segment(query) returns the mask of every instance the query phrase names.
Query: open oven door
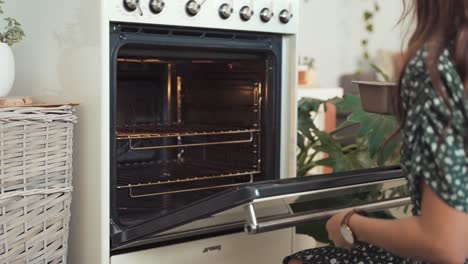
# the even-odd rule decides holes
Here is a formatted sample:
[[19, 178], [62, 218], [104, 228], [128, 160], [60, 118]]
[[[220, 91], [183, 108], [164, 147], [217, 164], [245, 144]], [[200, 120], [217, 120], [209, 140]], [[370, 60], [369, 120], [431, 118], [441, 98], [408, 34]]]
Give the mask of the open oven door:
[[[377, 169], [295, 178], [242, 185], [188, 205], [182, 208], [123, 230], [112, 230], [111, 239], [111, 247], [113, 252], [147, 244], [160, 234], [194, 222], [214, 216], [230, 210], [241, 209], [243, 218], [238, 224], [244, 227], [245, 232], [253, 234], [276, 230], [295, 226], [299, 224], [314, 220], [325, 219], [342, 210], [358, 207], [371, 211], [383, 210], [391, 208], [404, 206], [410, 204], [410, 198], [404, 195], [391, 195], [385, 198], [385, 196], [363, 203], [350, 203], [346, 207], [314, 209], [304, 211], [292, 210], [293, 204], [302, 201], [306, 201], [305, 197], [314, 197], [320, 199], [327, 197], [334, 197], [348, 193], [364, 192], [379, 186], [398, 186], [403, 187], [407, 184], [399, 167]], [[259, 214], [257, 208], [265, 207], [264, 204], [270, 204], [270, 206], [287, 206], [290, 210], [277, 210], [276, 214], [264, 215]]]

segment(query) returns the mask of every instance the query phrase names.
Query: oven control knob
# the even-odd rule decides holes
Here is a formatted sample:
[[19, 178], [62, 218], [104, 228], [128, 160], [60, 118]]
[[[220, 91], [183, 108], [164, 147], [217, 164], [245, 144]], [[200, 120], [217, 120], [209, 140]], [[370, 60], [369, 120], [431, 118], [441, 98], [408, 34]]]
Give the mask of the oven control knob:
[[247, 21], [251, 19], [251, 18], [254, 14], [253, 10], [248, 6], [245, 6], [240, 9], [240, 16], [243, 21]]
[[197, 1], [193, 0], [189, 1], [188, 1], [186, 5], [186, 11], [188, 15], [193, 16], [197, 15], [201, 8], [201, 6]]
[[143, 13], [142, 10], [140, 6], [140, 0], [124, 0], [124, 6], [126, 10], [132, 12], [136, 10], [138, 10], [139, 13], [142, 17]]
[[225, 3], [226, 4], [222, 4], [219, 9], [219, 13], [220, 17], [224, 19], [228, 19], [232, 14], [234, 10], [233, 9], [230, 5]]
[[280, 12], [279, 18], [282, 23], [287, 24], [291, 19], [293, 15], [292, 14], [289, 10], [285, 9]]
[[269, 22], [274, 15], [272, 11], [268, 8], [263, 8], [260, 13], [260, 17], [262, 21], [266, 23], [267, 22]]
[[164, 0], [151, 0], [150, 3], [150, 9], [153, 13], [158, 14], [164, 10], [165, 4]]

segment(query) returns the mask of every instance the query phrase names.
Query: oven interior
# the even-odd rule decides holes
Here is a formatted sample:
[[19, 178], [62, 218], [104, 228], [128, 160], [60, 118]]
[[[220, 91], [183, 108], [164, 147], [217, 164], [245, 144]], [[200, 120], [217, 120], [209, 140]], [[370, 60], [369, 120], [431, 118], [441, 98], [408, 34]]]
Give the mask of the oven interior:
[[221, 51], [216, 52], [201, 49], [193, 50], [170, 48], [162, 49], [143, 44], [127, 44], [119, 49], [115, 68], [116, 74], [114, 120], [114, 152], [116, 208], [119, 222], [124, 225], [135, 225], [149, 218], [158, 216], [237, 185], [276, 178], [276, 174], [268, 173], [265, 164], [265, 157], [273, 132], [268, 120], [272, 119], [273, 109], [267, 105], [272, 103], [274, 94], [272, 73], [274, 69], [274, 59], [266, 53]]

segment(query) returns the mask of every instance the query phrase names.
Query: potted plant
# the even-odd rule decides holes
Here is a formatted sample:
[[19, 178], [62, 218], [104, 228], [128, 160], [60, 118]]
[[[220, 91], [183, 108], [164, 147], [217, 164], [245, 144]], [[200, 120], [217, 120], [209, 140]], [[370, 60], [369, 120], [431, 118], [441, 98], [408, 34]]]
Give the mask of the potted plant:
[[[391, 139], [388, 144], [384, 144], [385, 140], [399, 127], [395, 117], [366, 112], [361, 106], [362, 102], [358, 96], [346, 95], [342, 98], [335, 98], [327, 101], [311, 98], [303, 98], [299, 101], [298, 110], [297, 153], [297, 177], [308, 177], [310, 171], [317, 166], [324, 166], [330, 168], [335, 172], [341, 172], [373, 168], [390, 166], [399, 164], [400, 158], [399, 146], [401, 139], [399, 135]], [[297, 213], [318, 209], [347, 207], [359, 204], [409, 195], [406, 186], [400, 186], [386, 189], [381, 186], [363, 188], [354, 192], [331, 197], [303, 197], [299, 199], [291, 206], [293, 211]], [[348, 113], [346, 121], [332, 131], [328, 132], [320, 130], [315, 123], [318, 109], [325, 108], [328, 103], [334, 104], [338, 112]], [[308, 222], [297, 227], [297, 233], [310, 235], [320, 242], [328, 243], [326, 228], [326, 221], [321, 220]], [[373, 216], [383, 218], [393, 218], [392, 214], [388, 211], [373, 213]], [[358, 128], [343, 135], [339, 133], [351, 127]], [[316, 158], [318, 153], [326, 153], [324, 158]]]
[[[8, 95], [13, 85], [15, 74], [15, 63], [13, 54], [11, 48], [12, 45], [22, 40], [25, 35], [23, 31], [19, 22], [12, 17], [5, 18], [6, 24], [4, 31], [0, 31], [0, 97], [4, 97]], [[5, 1], [0, 0], [0, 15], [4, 13], [2, 7]]]
[[373, 33], [375, 28], [374, 23], [374, 18], [381, 9], [377, 0], [374, 0], [374, 4], [372, 9], [364, 10], [363, 17], [366, 33], [367, 31], [368, 36], [361, 40], [361, 46], [363, 50], [363, 61], [370, 66], [377, 76], [377, 81], [368, 81], [360, 80], [352, 81], [353, 84], [357, 86], [361, 99], [362, 107], [365, 111], [385, 115], [391, 115], [395, 113], [395, 108], [394, 99], [397, 95], [397, 85], [388, 74], [372, 61], [370, 57], [369, 46], [370, 35]]
[[298, 70], [299, 74], [298, 78], [299, 84], [302, 87], [314, 88], [318, 87], [317, 81], [316, 74], [314, 67], [315, 60], [313, 58], [309, 57], [300, 57], [299, 60]]

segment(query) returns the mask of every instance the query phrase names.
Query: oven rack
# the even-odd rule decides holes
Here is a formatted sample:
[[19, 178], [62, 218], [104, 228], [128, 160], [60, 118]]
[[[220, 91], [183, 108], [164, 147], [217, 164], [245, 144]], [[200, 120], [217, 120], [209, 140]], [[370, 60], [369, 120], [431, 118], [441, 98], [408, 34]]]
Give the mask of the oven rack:
[[[172, 148], [191, 147], [195, 147], [217, 145], [238, 144], [253, 143], [254, 139], [254, 134], [262, 131], [259, 129], [240, 129], [236, 130], [201, 130], [163, 131], [139, 132], [117, 132], [117, 140], [128, 140], [130, 149], [135, 151], [144, 150], [152, 150]], [[165, 144], [139, 147], [134, 144], [134, 140], [153, 139], [161, 139], [163, 138], [177, 138], [179, 142], [176, 144]], [[184, 138], [191, 138], [207, 136], [222, 136], [224, 135], [247, 135], [248, 137], [243, 136], [239, 138], [226, 140], [227, 139], [210, 141], [206, 140], [203, 142], [183, 143], [180, 141]]]
[[[137, 182], [132, 178], [119, 178], [119, 183], [127, 182], [127, 184], [117, 186], [117, 189], [125, 189], [129, 190], [129, 196], [132, 198], [136, 198], [174, 194], [198, 191], [223, 188], [232, 187], [247, 183], [252, 183], [254, 179], [254, 175], [260, 174], [261, 172], [257, 170], [248, 170], [240, 171], [236, 171], [228, 172], [216, 175], [202, 176], [182, 178], [178, 178], [174, 180], [151, 181], [151, 179], [146, 182]], [[140, 189], [155, 187], [163, 187], [171, 184], [174, 188], [170, 190], [153, 191], [145, 192], [142, 194], [135, 194], [134, 189]], [[177, 185], [198, 183], [202, 183], [206, 182], [204, 186], [190, 187], [184, 189], [182, 185], [177, 189]], [[231, 180], [228, 182], [225, 180]]]
[[117, 140], [142, 139], [162, 138], [181, 137], [202, 136], [206, 136], [210, 135], [211, 136], [226, 135], [243, 134], [256, 133], [260, 132], [260, 129], [247, 129], [225, 130], [200, 130], [194, 129], [192, 130], [188, 129], [178, 131], [161, 131], [159, 130], [143, 132], [145, 131], [129, 132], [117, 132]]

